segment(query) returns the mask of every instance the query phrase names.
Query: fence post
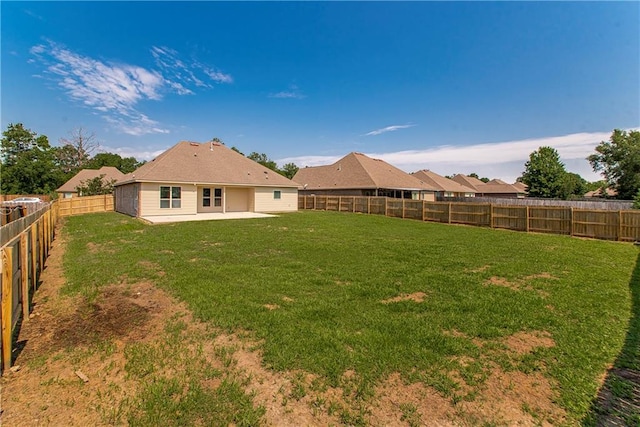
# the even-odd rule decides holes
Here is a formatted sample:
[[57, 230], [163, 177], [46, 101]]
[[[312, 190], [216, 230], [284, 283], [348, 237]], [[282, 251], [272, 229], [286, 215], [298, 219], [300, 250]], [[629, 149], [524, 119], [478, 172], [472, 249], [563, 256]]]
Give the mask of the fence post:
[[618, 213], [618, 233], [617, 240], [622, 242], [623, 238], [623, 219], [622, 210], [619, 210]]
[[29, 319], [29, 288], [28, 279], [29, 277], [27, 243], [27, 235], [24, 231], [20, 235], [20, 261], [19, 268], [21, 272], [21, 279], [22, 301], [23, 319]]
[[9, 369], [11, 365], [12, 355], [12, 307], [13, 299], [12, 292], [13, 272], [12, 247], [7, 247], [1, 251], [2, 279], [2, 290], [1, 311], [0, 322], [1, 320], [2, 343], [2, 366], [3, 372]]
[[491, 202], [489, 206], [490, 207], [489, 211], [490, 221], [490, 227], [493, 228], [494, 228], [494, 206]]
[[356, 211], [356, 198], [357, 197], [353, 196], [352, 207], [352, 213], [355, 213]]
[[385, 197], [385, 216], [388, 216], [388, 197]]
[[402, 219], [405, 219], [405, 200], [403, 197], [402, 202]]
[[31, 241], [30, 239], [31, 257], [31, 271], [32, 283], [33, 291], [35, 291], [37, 286], [37, 242], [37, 225], [35, 222], [31, 227], [30, 231]]
[[529, 224], [530, 214], [529, 207], [527, 204], [526, 209], [526, 213], [525, 217], [526, 221], [525, 229], [528, 234], [530, 226]]
[[423, 223], [425, 220], [425, 200], [423, 199], [421, 203], [421, 207], [422, 213], [421, 211], [421, 216]]
[[316, 210], [316, 206], [318, 206], [316, 204], [317, 196], [313, 196], [313, 210]]
[[573, 236], [574, 234], [574, 208], [572, 207], [570, 207], [570, 236]]
[[371, 196], [367, 197], [367, 214], [370, 214], [370, 205], [371, 197], [369, 197]]
[[448, 223], [451, 224], [451, 212], [452, 204], [453, 203], [449, 202], [448, 207]]
[[39, 243], [38, 247], [39, 267], [39, 271], [42, 271], [43, 267], [44, 259], [44, 219], [42, 215], [37, 221], [38, 231], [38, 237]]

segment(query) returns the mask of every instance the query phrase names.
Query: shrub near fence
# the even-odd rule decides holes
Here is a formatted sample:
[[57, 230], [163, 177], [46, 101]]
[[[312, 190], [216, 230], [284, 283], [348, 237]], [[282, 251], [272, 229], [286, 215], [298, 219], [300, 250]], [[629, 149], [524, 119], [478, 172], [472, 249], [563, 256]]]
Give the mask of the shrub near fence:
[[500, 204], [461, 203], [453, 202], [435, 202], [377, 197], [338, 196], [299, 196], [299, 209], [309, 209], [384, 215], [399, 218], [455, 224], [462, 224], [506, 229], [518, 231], [560, 234], [598, 239], [626, 241], [640, 241], [640, 210], [593, 210], [551, 206], [512, 206]]
[[1, 342], [0, 350], [3, 373], [11, 366], [12, 358], [13, 334], [20, 318], [28, 319], [30, 308], [29, 304], [31, 292], [35, 291], [39, 275], [42, 270], [54, 237], [54, 230], [58, 217], [58, 203], [54, 201], [36, 212], [0, 228], [0, 234], [2, 238], [2, 245], [0, 249], [1, 284], [0, 305], [0, 315]]

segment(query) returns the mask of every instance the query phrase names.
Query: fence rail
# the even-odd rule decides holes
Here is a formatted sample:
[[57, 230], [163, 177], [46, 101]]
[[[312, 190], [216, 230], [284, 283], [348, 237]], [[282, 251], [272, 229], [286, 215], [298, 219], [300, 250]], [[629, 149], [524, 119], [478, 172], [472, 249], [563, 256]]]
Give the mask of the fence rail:
[[108, 194], [105, 195], [65, 198], [59, 199], [59, 209], [61, 217], [89, 213], [113, 211], [114, 209], [114, 194]]
[[0, 347], [2, 373], [10, 368], [12, 363], [13, 334], [21, 315], [23, 320], [29, 319], [30, 305], [30, 294], [36, 290], [38, 278], [43, 268], [54, 238], [55, 225], [59, 216], [59, 204], [56, 200], [34, 213], [0, 228], [0, 236], [2, 240], [0, 247], [0, 275], [1, 279], [0, 310], [0, 328], [1, 332]]
[[310, 209], [384, 215], [391, 217], [455, 224], [462, 224], [506, 229], [518, 231], [549, 233], [608, 240], [629, 241], [640, 241], [640, 210], [594, 210], [552, 206], [524, 206], [482, 203], [435, 202], [379, 197], [335, 196], [299, 196], [299, 209]]

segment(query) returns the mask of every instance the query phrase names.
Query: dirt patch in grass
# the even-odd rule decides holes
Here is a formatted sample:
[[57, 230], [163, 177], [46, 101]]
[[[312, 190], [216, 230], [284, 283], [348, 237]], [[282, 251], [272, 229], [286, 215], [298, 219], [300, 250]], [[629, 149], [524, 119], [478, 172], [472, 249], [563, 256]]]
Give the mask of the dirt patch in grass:
[[398, 296], [381, 301], [384, 305], [385, 304], [400, 302], [404, 301], [423, 302], [427, 294], [423, 292], [417, 292], [410, 294], [402, 294]]
[[514, 290], [518, 290], [520, 289], [520, 285], [516, 282], [510, 281], [505, 278], [493, 276], [487, 280], [486, 284], [494, 285], [497, 286], [506, 287]]
[[479, 273], [483, 272], [487, 270], [492, 267], [489, 265], [485, 265], [472, 269], [466, 270], [467, 272], [474, 273]]
[[271, 311], [280, 308], [280, 306], [276, 304], [266, 304], [262, 306]]
[[466, 425], [522, 425], [526, 426], [543, 425], [549, 426], [559, 424], [565, 419], [565, 413], [554, 404], [554, 393], [548, 380], [540, 373], [526, 375], [520, 371], [505, 372], [495, 367], [472, 400], [459, 400], [447, 398], [421, 383], [406, 384], [398, 373], [392, 374], [381, 384], [376, 389], [377, 402], [371, 407], [371, 421], [376, 425], [411, 425], [399, 422], [408, 418], [407, 408], [414, 408], [415, 425], [455, 426]]
[[97, 252], [106, 253], [115, 253], [115, 249], [113, 248], [106, 247], [106, 245], [104, 244], [96, 244], [92, 242], [88, 242], [86, 246], [88, 252], [93, 253], [99, 253]]
[[485, 281], [485, 286], [491, 286], [489, 285], [505, 287], [517, 291], [524, 290], [537, 292], [541, 297], [545, 298], [549, 296], [548, 292], [538, 288], [534, 288], [530, 283], [531, 281], [536, 279], [557, 280], [557, 277], [545, 272], [537, 274], [530, 275], [520, 279], [510, 280], [502, 277], [494, 276]]
[[519, 332], [510, 336], [505, 339], [505, 343], [509, 350], [518, 354], [526, 354], [531, 352], [535, 349], [540, 347], [547, 348], [555, 346], [555, 342], [547, 331], [534, 331], [532, 332]]

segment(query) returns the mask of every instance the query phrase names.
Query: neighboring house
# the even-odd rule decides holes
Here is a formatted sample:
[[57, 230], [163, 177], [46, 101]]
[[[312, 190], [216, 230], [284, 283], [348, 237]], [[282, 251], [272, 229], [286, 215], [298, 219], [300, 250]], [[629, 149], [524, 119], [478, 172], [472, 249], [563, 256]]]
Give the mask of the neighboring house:
[[381, 196], [419, 200], [435, 200], [436, 189], [417, 178], [381, 160], [371, 158], [361, 153], [352, 152], [331, 165], [301, 168], [292, 179], [301, 185], [299, 194], [310, 195], [377, 196]]
[[527, 193], [528, 189], [527, 185], [519, 181], [516, 181], [512, 186], [522, 193], [525, 194]]
[[525, 198], [526, 192], [507, 183], [501, 180], [497, 179], [492, 180], [485, 183], [476, 178], [457, 173], [452, 179], [460, 184], [475, 189], [477, 197], [517, 198]]
[[592, 191], [587, 192], [584, 196], [584, 197], [589, 198], [612, 198], [616, 196], [617, 196], [617, 192], [615, 189], [607, 188], [605, 190], [605, 195], [603, 196], [602, 190], [600, 187], [599, 189]]
[[84, 169], [79, 172], [73, 177], [56, 190], [60, 198], [68, 198], [80, 196], [77, 191], [77, 187], [82, 186], [84, 182], [101, 176], [103, 181], [106, 184], [114, 180], [117, 182], [123, 179], [126, 176], [121, 171], [114, 167], [104, 166], [98, 170], [92, 169]]
[[475, 197], [476, 191], [473, 189], [429, 170], [421, 170], [410, 174], [436, 189], [436, 196], [438, 199]]
[[135, 217], [166, 215], [194, 215], [199, 213], [252, 212], [276, 212], [297, 211], [298, 203], [298, 184], [250, 159], [218, 142], [199, 143], [182, 141], [175, 145], [151, 161], [146, 163], [118, 183], [115, 188], [115, 210]]

